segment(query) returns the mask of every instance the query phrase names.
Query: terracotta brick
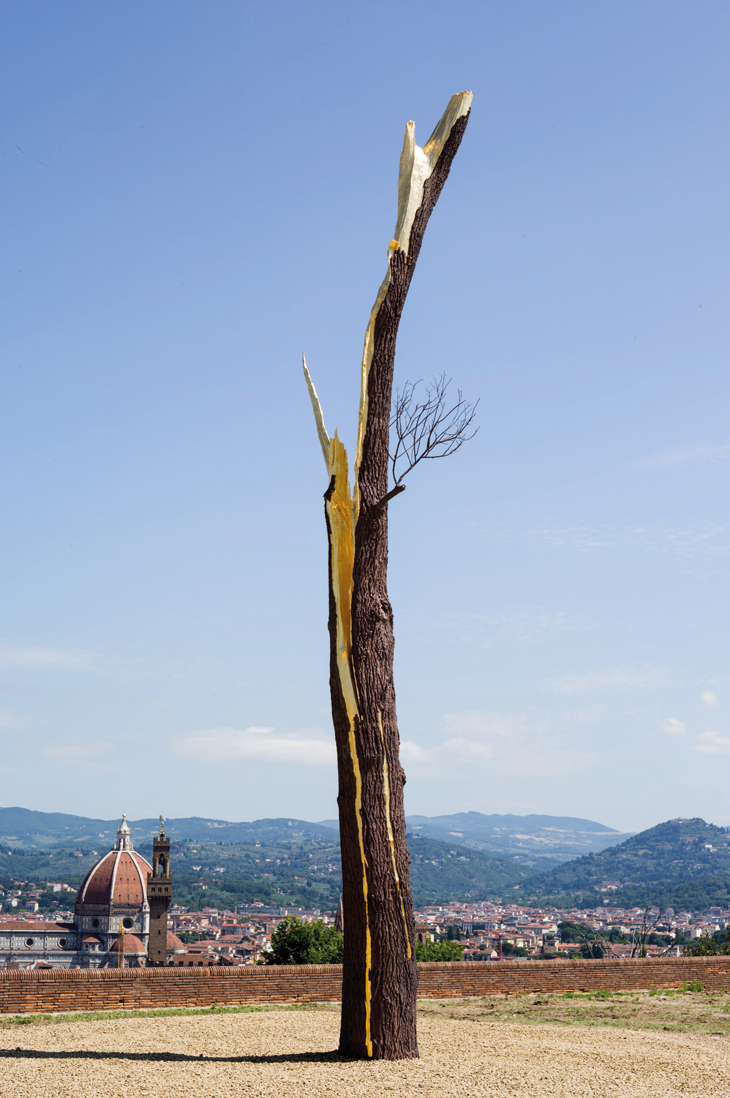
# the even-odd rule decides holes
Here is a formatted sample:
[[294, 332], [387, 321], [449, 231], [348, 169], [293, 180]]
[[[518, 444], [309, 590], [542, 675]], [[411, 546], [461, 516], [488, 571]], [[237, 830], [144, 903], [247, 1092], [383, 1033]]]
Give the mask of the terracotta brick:
[[[121, 970], [20, 970], [0, 972], [0, 1013], [45, 1013], [57, 1011], [131, 1009], [140, 1007], [207, 1006], [217, 1002], [230, 1004], [329, 1001], [339, 1000], [341, 991], [341, 966], [318, 966]], [[677, 986], [698, 979], [709, 988], [730, 990], [730, 957], [603, 960], [426, 963], [419, 965], [419, 997], [426, 998], [485, 996], [524, 992], [559, 992], [569, 990], [634, 990]]]

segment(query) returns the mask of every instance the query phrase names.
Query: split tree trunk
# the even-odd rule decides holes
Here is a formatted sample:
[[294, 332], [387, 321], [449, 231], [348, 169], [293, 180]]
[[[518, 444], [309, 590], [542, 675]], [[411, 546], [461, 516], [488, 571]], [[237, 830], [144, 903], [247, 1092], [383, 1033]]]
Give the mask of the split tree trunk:
[[413, 123], [408, 124], [400, 166], [398, 224], [389, 251], [389, 268], [372, 311], [365, 342], [354, 491], [350, 497], [347, 456], [337, 436], [329, 439], [315, 391], [304, 365], [330, 481], [325, 506], [329, 546], [330, 685], [338, 764], [345, 942], [340, 1053], [360, 1058], [397, 1059], [418, 1057], [416, 1018], [417, 970], [403, 791], [405, 775], [400, 763], [393, 674], [394, 639], [392, 610], [387, 593], [388, 507], [381, 504], [388, 492], [389, 431], [396, 338], [403, 307], [429, 218], [441, 192], [468, 121], [471, 93], [456, 94], [423, 150], [415, 145]]

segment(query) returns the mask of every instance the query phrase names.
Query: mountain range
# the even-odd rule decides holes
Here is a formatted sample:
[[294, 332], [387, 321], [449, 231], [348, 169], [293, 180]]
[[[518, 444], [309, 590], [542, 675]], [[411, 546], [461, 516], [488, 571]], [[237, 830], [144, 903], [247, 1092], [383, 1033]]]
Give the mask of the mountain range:
[[[524, 816], [491, 814], [487, 815], [474, 811], [431, 817], [415, 815], [405, 818], [409, 833], [451, 844], [457, 844], [487, 853], [494, 857], [508, 858], [518, 864], [538, 870], [551, 869], [584, 853], [603, 850], [629, 837], [631, 833], [622, 833], [599, 823], [578, 818], [549, 816], [533, 814]], [[339, 825], [337, 820], [324, 820], [322, 824], [337, 829]]]
[[[112, 845], [120, 822], [120, 816], [110, 821], [60, 813], [48, 813], [16, 807], [1, 807], [0, 812], [0, 843], [18, 849], [47, 848], [83, 844], [94, 846], [97, 842], [102, 850]], [[253, 842], [275, 842], [292, 837], [332, 841], [331, 830], [323, 825], [289, 818], [260, 820], [251, 822], [235, 822], [195, 817], [165, 820], [166, 831], [174, 838], [194, 841]], [[159, 831], [159, 818], [145, 818], [134, 821], [127, 820], [132, 840], [136, 844], [150, 841], [152, 835]]]
[[[339, 834], [329, 827], [291, 819], [263, 820], [225, 826], [225, 822], [193, 818], [166, 821], [165, 828], [171, 838], [175, 901], [196, 911], [205, 906], [231, 908], [257, 900], [271, 905], [329, 908], [336, 905], [341, 889]], [[72, 816], [36, 813], [23, 809], [0, 809], [0, 884], [7, 888], [16, 880], [55, 881], [78, 887], [86, 872], [111, 845], [119, 823]], [[411, 880], [415, 905], [446, 902], [458, 896], [472, 900], [496, 898], [526, 878], [528, 870], [509, 861], [456, 844], [410, 836]], [[159, 827], [159, 819], [129, 821], [134, 847], [149, 858], [152, 835]], [[49, 893], [42, 898], [49, 910], [60, 901]], [[246, 835], [246, 841], [231, 841], [231, 836]]]
[[[598, 851], [625, 839], [629, 836], [597, 822], [570, 817], [498, 815], [485, 815], [474, 811], [434, 817], [408, 816], [406, 823], [411, 834], [453, 845], [465, 846], [497, 858], [509, 859], [529, 869], [550, 869], [587, 852]], [[20, 808], [0, 808], [0, 843], [16, 849], [50, 848], [72, 844], [112, 844], [120, 820], [103, 820], [58, 813], [46, 813]], [[166, 820], [166, 830], [175, 839], [197, 841], [221, 841], [229, 843], [331, 840], [331, 831], [340, 831], [337, 819], [312, 823], [291, 818], [265, 819], [249, 822], [233, 822], [208, 818], [188, 817]], [[134, 843], [146, 842], [159, 827], [158, 819], [127, 820]]]
[[[409, 845], [415, 906], [458, 899], [510, 899], [526, 903], [592, 907], [604, 902], [624, 908], [649, 904], [692, 910], [730, 902], [730, 832], [699, 819], [673, 819], [628, 838], [602, 824], [569, 817], [484, 815], [470, 812], [438, 817], [409, 817]], [[284, 818], [239, 823], [192, 817], [166, 821], [166, 830], [173, 840], [176, 901], [195, 910], [205, 906], [230, 907], [257, 899], [269, 904], [327, 908], [335, 904], [341, 888], [339, 836], [332, 821], [310, 822]], [[0, 881], [6, 888], [13, 879], [62, 881], [77, 888], [86, 870], [112, 845], [119, 822], [16, 808], [0, 808]], [[146, 855], [160, 821], [153, 818], [128, 822], [135, 846]]]

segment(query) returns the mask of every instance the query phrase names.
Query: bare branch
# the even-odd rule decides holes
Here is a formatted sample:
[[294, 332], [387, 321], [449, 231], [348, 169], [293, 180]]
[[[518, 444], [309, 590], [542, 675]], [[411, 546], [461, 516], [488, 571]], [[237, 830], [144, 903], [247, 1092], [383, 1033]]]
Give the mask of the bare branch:
[[390, 425], [394, 430], [396, 443], [394, 451], [389, 455], [394, 483], [397, 487], [408, 473], [422, 460], [446, 457], [454, 453], [477, 433], [478, 427], [468, 433], [475, 416], [479, 400], [472, 404], [463, 399], [461, 391], [457, 389], [457, 399], [453, 405], [447, 407], [447, 392], [450, 382], [443, 373], [426, 387], [424, 400], [417, 399], [416, 391], [421, 382], [405, 383], [402, 390], [396, 390]]
[[637, 955], [637, 950], [639, 957], [646, 957], [646, 944], [647, 940], [661, 921], [663, 913], [660, 907], [656, 916], [652, 918], [652, 911], [656, 910], [653, 905], [647, 904], [642, 914], [642, 923], [640, 931], [634, 930], [632, 934], [632, 940], [633, 944], [631, 956], [632, 958]]
[[374, 506], [373, 511], [375, 513], [380, 512], [392, 498], [406, 490], [407, 486], [400, 484], [402, 485], [397, 485], [392, 489]]

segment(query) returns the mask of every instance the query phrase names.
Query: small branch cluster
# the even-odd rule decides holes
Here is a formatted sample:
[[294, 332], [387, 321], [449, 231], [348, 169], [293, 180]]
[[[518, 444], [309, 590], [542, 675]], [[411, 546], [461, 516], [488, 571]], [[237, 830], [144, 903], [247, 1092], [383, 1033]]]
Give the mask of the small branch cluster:
[[[655, 908], [651, 905], [647, 905], [642, 914], [642, 923], [640, 929], [636, 928], [632, 934], [632, 948], [631, 957], [646, 957], [647, 953], [646, 947], [648, 938], [655, 930], [662, 920], [663, 914], [662, 910]], [[665, 951], [666, 954], [671, 947], [671, 945]]]
[[[642, 914], [641, 927], [633, 929], [630, 941], [632, 958], [637, 957], [643, 958], [647, 956], [647, 943], [650, 937], [663, 920], [665, 913], [660, 909], [647, 905]], [[624, 956], [613, 948], [613, 943], [604, 935], [594, 934], [590, 939], [584, 930], [580, 930], [584, 944], [598, 943], [605, 953], [614, 957]], [[661, 953], [654, 955], [661, 957], [668, 955], [676, 946], [671, 941]]]
[[421, 382], [406, 382], [402, 390], [396, 390], [390, 427], [394, 430], [396, 442], [394, 451], [389, 455], [395, 488], [388, 496], [396, 495], [396, 489], [403, 490], [402, 480], [421, 460], [447, 457], [454, 453], [477, 433], [478, 427], [468, 431], [475, 417], [479, 400], [472, 404], [463, 399], [461, 391], [457, 390], [456, 402], [449, 406], [446, 395], [450, 382], [443, 373], [426, 386], [425, 397], [419, 401], [416, 391]]

